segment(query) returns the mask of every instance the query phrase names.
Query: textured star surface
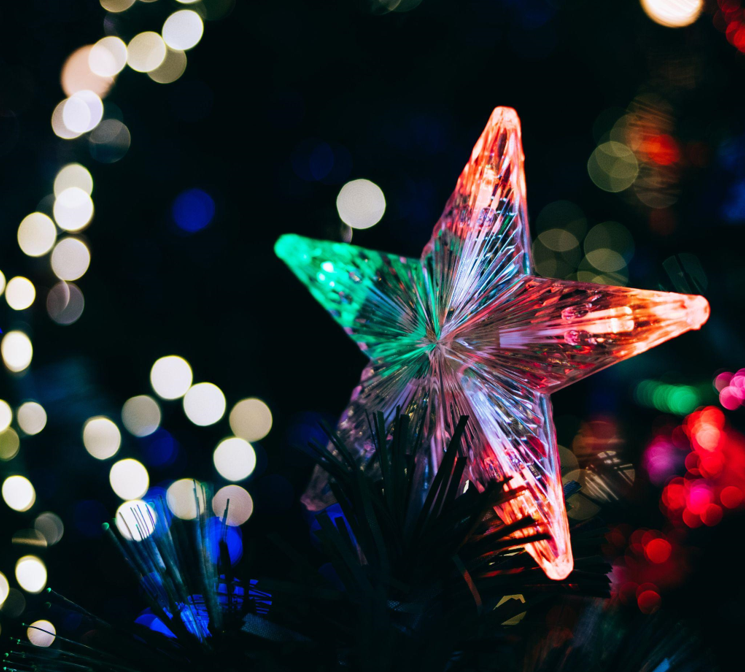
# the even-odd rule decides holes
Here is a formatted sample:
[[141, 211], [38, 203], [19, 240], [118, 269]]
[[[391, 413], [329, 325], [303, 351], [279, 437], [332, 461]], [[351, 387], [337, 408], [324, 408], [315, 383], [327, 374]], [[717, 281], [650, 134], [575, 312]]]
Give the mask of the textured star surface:
[[[382, 410], [390, 419], [398, 407], [416, 422], [423, 421], [429, 441], [425, 453], [417, 457], [422, 489], [427, 487], [460, 415], [469, 415], [465, 441], [470, 467], [464, 479], [479, 488], [493, 479], [510, 478], [513, 486], [524, 486], [523, 494], [497, 511], [506, 524], [531, 515], [536, 525], [526, 533], [545, 532], [549, 539], [527, 545], [531, 554], [549, 577], [561, 580], [571, 572], [573, 563], [549, 393], [705, 323], [710, 310], [704, 297], [536, 277], [532, 271], [519, 118], [513, 109], [497, 107], [479, 139], [420, 259], [411, 259], [337, 242], [317, 241], [293, 235], [281, 236], [275, 251], [370, 359], [338, 425], [338, 432], [365, 465], [374, 449], [369, 440], [368, 414]], [[303, 501], [311, 509], [323, 508], [329, 501], [326, 475], [316, 472]]]

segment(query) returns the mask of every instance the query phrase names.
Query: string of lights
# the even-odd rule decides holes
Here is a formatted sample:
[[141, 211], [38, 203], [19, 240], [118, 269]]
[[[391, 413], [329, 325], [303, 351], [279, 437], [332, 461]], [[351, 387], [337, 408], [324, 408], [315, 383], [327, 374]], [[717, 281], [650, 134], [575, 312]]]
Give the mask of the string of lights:
[[[125, 156], [132, 138], [117, 106], [103, 102], [126, 66], [160, 84], [174, 83], [186, 70], [186, 52], [196, 46], [202, 37], [209, 4], [179, 0], [194, 7], [175, 11], [167, 17], [160, 32], [146, 31], [135, 34], [126, 44], [116, 32], [115, 16], [131, 8], [135, 1], [101, 0], [107, 37], [73, 51], [62, 68], [61, 83], [66, 96], [55, 108], [50, 123], [55, 134], [63, 140], [87, 144], [91, 158], [98, 163], [112, 164]], [[86, 301], [77, 283], [86, 274], [91, 262], [90, 241], [82, 234], [94, 220], [93, 178], [87, 166], [77, 162], [62, 166], [55, 177], [52, 194], [42, 199], [37, 210], [24, 217], [17, 230], [18, 249], [28, 258], [48, 260], [45, 275], [50, 272], [56, 281], [46, 294], [47, 315], [59, 325], [72, 325], [82, 316]], [[192, 384], [191, 367], [180, 357], [163, 357], [156, 362], [151, 373], [152, 388], [163, 400], [183, 399], [184, 412], [197, 427], [217, 423], [226, 413], [226, 399], [220, 388], [210, 383]], [[257, 460], [249, 440], [258, 441], [270, 431], [272, 420], [268, 406], [256, 398], [237, 402], [230, 413], [231, 428], [236, 435], [222, 442], [214, 454], [218, 472], [231, 482], [249, 477]], [[0, 270], [0, 294], [4, 294], [8, 307], [22, 316], [23, 326], [5, 332], [0, 343], [0, 354], [10, 375], [26, 375], [33, 360], [33, 346], [27, 325], [32, 324], [38, 301], [37, 288], [49, 283], [46, 276], [35, 282], [21, 274], [7, 280]], [[14, 411], [6, 400], [0, 400], [0, 460], [8, 464], [20, 453], [22, 436], [38, 435], [47, 424], [46, 409], [35, 400], [24, 400]], [[123, 458], [110, 467], [109, 481], [113, 490], [124, 501], [116, 515], [133, 511], [149, 488], [149, 476], [142, 462]], [[102, 416], [91, 417], [82, 428], [83, 445], [92, 456], [102, 461], [114, 456], [121, 446], [121, 433], [116, 422]], [[145, 437], [158, 430], [161, 419], [160, 407], [153, 397], [143, 395], [126, 400], [122, 408], [122, 424], [135, 437]], [[8, 507], [17, 512], [28, 512], [36, 502], [36, 491], [29, 478], [12, 472], [2, 482], [2, 497]], [[61, 518], [50, 511], [35, 518], [34, 530], [21, 532], [13, 543], [52, 546], [65, 534]], [[14, 575], [19, 586], [29, 594], [39, 593], [47, 584], [46, 564], [37, 555], [26, 555], [17, 561]], [[236, 504], [228, 522], [236, 526], [248, 520], [254, 507], [250, 495], [240, 485], [226, 485], [214, 497], [215, 510], [223, 510], [227, 496]], [[185, 192], [174, 205], [174, 219], [186, 226], [194, 224], [194, 192]], [[188, 492], [175, 484], [167, 492], [173, 512], [188, 509]], [[23, 606], [23, 598], [0, 572], [0, 606], [10, 598]], [[226, 13], [231, 3], [217, 3], [214, 19]], [[236, 455], [242, 458], [240, 474], [231, 466]], [[231, 464], [225, 465], [226, 450]]]

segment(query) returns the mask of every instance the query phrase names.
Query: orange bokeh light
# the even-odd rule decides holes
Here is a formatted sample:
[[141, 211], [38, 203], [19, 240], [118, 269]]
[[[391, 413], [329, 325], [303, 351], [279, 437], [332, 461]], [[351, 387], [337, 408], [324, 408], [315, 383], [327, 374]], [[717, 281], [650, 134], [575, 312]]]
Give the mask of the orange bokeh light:
[[86, 45], [73, 52], [64, 63], [61, 74], [61, 86], [68, 97], [80, 91], [89, 90], [96, 94], [100, 98], [105, 98], [114, 82], [114, 77], [103, 77], [92, 72], [89, 63], [89, 55], [93, 45]]

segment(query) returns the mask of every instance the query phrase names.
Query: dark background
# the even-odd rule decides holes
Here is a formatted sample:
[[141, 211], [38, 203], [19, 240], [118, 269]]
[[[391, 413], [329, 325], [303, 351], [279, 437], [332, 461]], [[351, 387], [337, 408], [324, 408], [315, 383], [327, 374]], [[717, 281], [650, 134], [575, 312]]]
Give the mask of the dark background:
[[[133, 138], [125, 158], [108, 166], [91, 159], [85, 139], [68, 142], [54, 137], [48, 120], [62, 94], [59, 68], [72, 50], [103, 37], [104, 10], [94, 0], [25, 0], [0, 7], [0, 271], [31, 277], [40, 295], [54, 283], [47, 261], [22, 256], [15, 241], [17, 225], [50, 192], [55, 174], [64, 163], [80, 160], [94, 175], [95, 220], [84, 233], [93, 253], [90, 271], [77, 283], [85, 295], [86, 309], [80, 321], [66, 328], [49, 321], [42, 306], [20, 313], [0, 306], [0, 326], [5, 332], [22, 323], [34, 341], [34, 362], [23, 376], [0, 372], [0, 396], [14, 406], [29, 397], [43, 403], [50, 421], [40, 436], [23, 438], [20, 456], [0, 466], [0, 474], [25, 473], [36, 486], [37, 504], [23, 515], [0, 505], [0, 568], [13, 584], [13, 565], [24, 549], [11, 545], [11, 537], [46, 509], [58, 513], [67, 527], [63, 541], [44, 552], [52, 587], [108, 618], [130, 619], [141, 609], [123, 565], [98, 533], [98, 524], [119, 504], [108, 483], [108, 465], [89, 458], [79, 435], [85, 418], [102, 413], [116, 419], [125, 399], [149, 392], [149, 366], [161, 355], [178, 354], [190, 361], [197, 380], [220, 385], [231, 404], [250, 395], [268, 402], [275, 426], [259, 447], [259, 467], [246, 486], [256, 501], [255, 515], [243, 528], [245, 544], [274, 529], [307, 548], [307, 534], [297, 500], [309, 472], [309, 459], [294, 447], [305, 442], [321, 416], [333, 422], [357, 382], [365, 359], [273, 254], [273, 242], [284, 232], [339, 240], [343, 229], [335, 208], [336, 194], [347, 180], [364, 177], [380, 185], [387, 199], [386, 215], [376, 227], [355, 233], [353, 243], [417, 257], [494, 106], [516, 107], [522, 121], [529, 205], [533, 218], [547, 204], [562, 198], [580, 205], [590, 222], [621, 221], [632, 233], [637, 251], [629, 264], [629, 287], [676, 290], [662, 263], [678, 253], [695, 253], [706, 275], [712, 316], [705, 328], [575, 385], [553, 397], [561, 444], [570, 445], [579, 421], [607, 413], [617, 420], [625, 457], [636, 463], [659, 413], [635, 404], [633, 390], [640, 378], [667, 374], [694, 384], [711, 381], [718, 369], [737, 370], [745, 362], [740, 315], [745, 289], [743, 267], [745, 204], [740, 148], [745, 147], [745, 59], [713, 23], [714, 2], [692, 27], [674, 30], [652, 23], [635, 0], [543, 0], [425, 0], [408, 12], [381, 13], [365, 2], [240, 2], [217, 21], [208, 21], [183, 78], [163, 87], [126, 68], [105, 102], [118, 106]], [[675, 198], [661, 228], [651, 210], [628, 195], [603, 192], [588, 177], [587, 160], [598, 143], [598, 118], [611, 107], [622, 111], [644, 92], [666, 100], [680, 145], [699, 147], [698, 160], [682, 161]], [[696, 531], [688, 541], [698, 550], [689, 578], [662, 600], [672, 614], [695, 619], [722, 662], [735, 649], [742, 626], [742, 517], [732, 513], [718, 527]], [[174, 464], [149, 470], [154, 485], [190, 476], [222, 484], [211, 462], [212, 449], [229, 431], [226, 419], [211, 428], [195, 428], [176, 403], [163, 402], [163, 426], [180, 446]], [[196, 186], [214, 197], [217, 213], [208, 228], [188, 236], [174, 225], [169, 209], [177, 194]], [[638, 482], [631, 498], [603, 514], [613, 521], [660, 529], [659, 490]], [[170, 10], [185, 7], [163, 0], [135, 6], [114, 19], [118, 34], [126, 41], [142, 30], [158, 30]], [[334, 168], [320, 181], [307, 175], [308, 153], [322, 141], [334, 150]], [[282, 567], [281, 557], [259, 540], [257, 569]], [[143, 443], [124, 433], [121, 455], [142, 459]], [[741, 411], [728, 412], [728, 421], [742, 425]], [[40, 599], [28, 597], [27, 619]]]

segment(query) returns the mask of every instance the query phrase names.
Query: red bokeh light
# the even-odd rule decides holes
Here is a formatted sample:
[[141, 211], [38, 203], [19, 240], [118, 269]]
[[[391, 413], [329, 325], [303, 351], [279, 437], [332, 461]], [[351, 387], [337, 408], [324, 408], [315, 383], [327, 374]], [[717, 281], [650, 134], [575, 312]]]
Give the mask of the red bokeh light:
[[661, 604], [661, 598], [659, 594], [653, 590], [646, 590], [638, 596], [637, 600], [639, 608], [644, 614], [650, 614], [658, 610]]
[[676, 163], [680, 160], [680, 150], [676, 141], [673, 137], [667, 134], [654, 135], [646, 139], [642, 148], [643, 150], [651, 160], [661, 165], [667, 166]]
[[720, 494], [720, 500], [723, 506], [730, 509], [738, 508], [742, 504], [745, 497], [742, 490], [734, 486], [728, 486], [723, 488]]
[[672, 551], [672, 545], [665, 539], [658, 538], [650, 541], [645, 547], [645, 553], [650, 561], [656, 564], [662, 564], [668, 560]]

